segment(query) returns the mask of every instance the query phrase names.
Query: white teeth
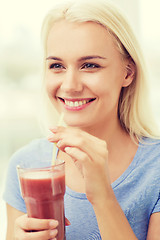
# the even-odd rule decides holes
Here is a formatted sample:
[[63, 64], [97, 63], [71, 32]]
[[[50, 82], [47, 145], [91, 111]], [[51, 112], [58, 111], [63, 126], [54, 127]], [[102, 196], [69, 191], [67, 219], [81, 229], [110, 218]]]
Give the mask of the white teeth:
[[76, 107], [81, 106], [89, 102], [89, 100], [87, 101], [88, 100], [76, 101], [75, 102], [71, 101], [65, 100], [65, 104], [68, 106], [72, 107]]
[[75, 107], [79, 106], [79, 105], [78, 101], [75, 101], [74, 104]]
[[74, 105], [74, 103], [73, 102], [69, 102], [69, 104], [72, 108]]

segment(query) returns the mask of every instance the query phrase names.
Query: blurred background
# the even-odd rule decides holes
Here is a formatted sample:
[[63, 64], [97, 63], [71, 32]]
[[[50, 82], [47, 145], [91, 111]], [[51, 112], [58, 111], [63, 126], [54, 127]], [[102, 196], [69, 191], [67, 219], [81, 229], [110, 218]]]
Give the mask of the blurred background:
[[[26, 144], [34, 138], [42, 137], [43, 135], [40, 130], [38, 118], [41, 107], [40, 99], [42, 76], [42, 54], [40, 38], [40, 32], [42, 20], [47, 12], [52, 6], [53, 0], [37, 1], [39, 0], [29, 0], [25, 1], [21, 0], [6, 0], [1, 2], [0, 13], [0, 227], [1, 225], [0, 236], [1, 240], [5, 240], [6, 224], [6, 213], [5, 204], [2, 199], [7, 167], [11, 156], [16, 150]], [[150, 77], [151, 100], [153, 105], [153, 109], [158, 125], [160, 118], [160, 33], [159, 27], [160, 17], [159, 11], [160, 7], [160, 0], [111, 0], [119, 5], [127, 16], [133, 27], [142, 47], [148, 66]]]

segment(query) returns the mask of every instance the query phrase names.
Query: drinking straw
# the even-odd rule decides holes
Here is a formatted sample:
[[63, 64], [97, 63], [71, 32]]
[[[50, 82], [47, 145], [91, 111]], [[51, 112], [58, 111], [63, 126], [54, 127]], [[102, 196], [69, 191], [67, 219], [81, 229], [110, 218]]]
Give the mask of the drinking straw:
[[[57, 147], [55, 142], [53, 145], [52, 161], [52, 165], [53, 165], [57, 164], [55, 163], [56, 157], [56, 151]], [[63, 111], [61, 114], [57, 125], [59, 126], [62, 125], [64, 115]]]

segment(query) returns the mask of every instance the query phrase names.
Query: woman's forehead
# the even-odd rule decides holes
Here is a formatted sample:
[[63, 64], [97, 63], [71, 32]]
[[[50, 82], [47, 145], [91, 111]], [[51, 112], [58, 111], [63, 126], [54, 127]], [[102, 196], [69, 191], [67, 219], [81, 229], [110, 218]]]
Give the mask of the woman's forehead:
[[76, 49], [76, 51], [80, 50], [81, 51], [87, 51], [90, 55], [89, 51], [94, 52], [95, 52], [96, 55], [96, 51], [103, 52], [107, 52], [116, 51], [115, 44], [111, 35], [107, 30], [106, 28], [99, 24], [94, 22], [82, 22], [82, 23], [63, 21], [65, 20], [57, 22], [51, 27], [51, 28], [48, 35], [47, 44], [47, 51], [55, 50], [53, 51], [58, 52], [69, 50], [72, 48]]

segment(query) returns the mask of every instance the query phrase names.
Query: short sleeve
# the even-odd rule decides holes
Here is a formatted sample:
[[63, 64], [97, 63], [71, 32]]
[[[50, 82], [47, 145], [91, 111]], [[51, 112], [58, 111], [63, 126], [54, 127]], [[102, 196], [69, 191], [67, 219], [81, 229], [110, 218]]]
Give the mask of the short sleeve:
[[21, 159], [22, 156], [21, 155], [18, 151], [17, 153], [15, 153], [11, 159], [9, 164], [6, 178], [5, 187], [4, 191], [3, 196], [4, 201], [10, 205], [18, 210], [23, 212], [26, 213], [26, 209], [24, 201], [21, 195], [19, 183], [17, 171], [16, 167], [19, 163]]
[[160, 212], [160, 195], [159, 193], [159, 197], [153, 209], [152, 213]]

